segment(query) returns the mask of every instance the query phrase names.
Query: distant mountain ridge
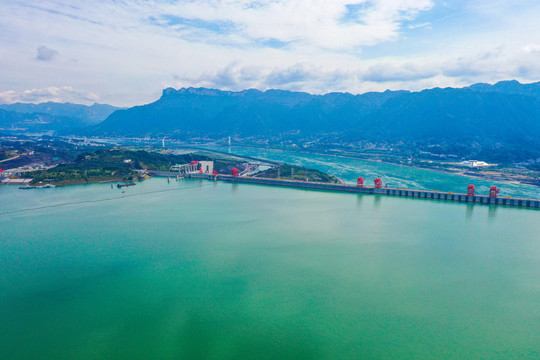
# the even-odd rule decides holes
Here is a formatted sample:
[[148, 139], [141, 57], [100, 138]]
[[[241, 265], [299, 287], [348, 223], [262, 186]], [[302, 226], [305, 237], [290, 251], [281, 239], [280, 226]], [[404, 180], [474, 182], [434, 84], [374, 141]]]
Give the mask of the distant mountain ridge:
[[74, 128], [80, 127], [85, 125], [80, 120], [68, 117], [51, 115], [40, 113], [22, 113], [0, 109], [0, 128], [7, 130], [25, 130], [29, 132], [35, 132]]
[[511, 80], [509, 81], [502, 81], [497, 83], [493, 85], [485, 83], [478, 83], [470, 86], [464, 89], [470, 89], [474, 91], [485, 92], [495, 92], [505, 94], [511, 94], [538, 97], [540, 96], [540, 82], [538, 82], [527, 84], [522, 84], [515, 80]]
[[323, 143], [344, 145], [366, 143], [404, 144], [413, 150], [422, 148], [440, 152], [459, 153], [465, 156], [481, 156], [486, 159], [540, 159], [540, 83], [522, 84], [516, 81], [503, 81], [493, 85], [477, 84], [463, 88], [435, 88], [416, 92], [398, 91], [373, 92], [357, 95], [346, 93], [331, 93], [319, 95], [281, 90], [260, 91], [252, 89], [235, 92], [203, 88], [164, 89], [160, 99], [149, 104], [116, 111], [101, 123], [85, 130], [86, 135], [129, 136], [165, 136], [181, 138], [208, 137], [219, 139], [228, 136], [259, 139], [277, 139], [285, 137], [299, 144], [314, 139]]
[[354, 95], [347, 93], [331, 93], [324, 95], [312, 95], [307, 93], [282, 90], [273, 90], [261, 91], [252, 89], [236, 92], [202, 88], [184, 88], [177, 90], [168, 88], [163, 91], [161, 98], [153, 103], [115, 112], [104, 121], [91, 129], [89, 133], [111, 135], [159, 135], [180, 132], [203, 135], [237, 134], [246, 136], [279, 134], [285, 131], [298, 130], [314, 133], [322, 131], [334, 131], [334, 123], [338, 123], [345, 119], [349, 122], [357, 116], [349, 117], [350, 113], [366, 112], [392, 98], [408, 92], [398, 91], [387, 91], [383, 93], [368, 93], [361, 95]]
[[[56, 105], [38, 104], [42, 107], [14, 104], [8, 109], [48, 111], [46, 116], [39, 113], [27, 114], [25, 119], [38, 123], [63, 124], [64, 131], [86, 135], [106, 136], [167, 137], [189, 139], [200, 137], [222, 139], [231, 136], [262, 142], [268, 141], [278, 144], [283, 141], [301, 144], [315, 142], [320, 147], [337, 145], [362, 147], [383, 144], [413, 153], [418, 150], [441, 154], [459, 154], [463, 156], [481, 156], [484, 160], [505, 161], [540, 159], [540, 83], [522, 84], [513, 80], [499, 82], [493, 85], [481, 83], [462, 88], [434, 88], [416, 92], [400, 91], [371, 92], [357, 95], [346, 93], [331, 93], [320, 95], [282, 90], [261, 91], [254, 89], [231, 91], [203, 88], [164, 89], [161, 97], [153, 103], [114, 111], [102, 122], [81, 130], [64, 115], [87, 114], [97, 109], [69, 110], [71, 106], [65, 106], [62, 112], [53, 110]], [[3, 119], [19, 115], [0, 113], [0, 126]], [[105, 112], [113, 109], [108, 107]]]
[[102, 121], [115, 111], [122, 108], [115, 107], [110, 105], [96, 103], [90, 106], [70, 103], [64, 103], [46, 102], [37, 104], [27, 103], [0, 104], [0, 127], [7, 129], [19, 128], [34, 132], [47, 131], [54, 130], [54, 131], [78, 128], [96, 124]]
[[[202, 88], [165, 89], [160, 99], [153, 103], [115, 112], [102, 123], [95, 127], [95, 131], [107, 133], [118, 131], [128, 134], [161, 133], [189, 128], [218, 133], [225, 130], [231, 132], [251, 132], [245, 130], [246, 123], [264, 120], [279, 127], [317, 132], [341, 124], [361, 125], [368, 115], [381, 111], [381, 115], [390, 110], [384, 107], [401, 107], [410, 102], [420, 102], [427, 106], [434, 100], [440, 105], [455, 103], [459, 99], [463, 100], [467, 99], [480, 107], [483, 100], [501, 100], [505, 96], [514, 96], [512, 99], [535, 104], [540, 96], [540, 83], [528, 84], [520, 84], [514, 80], [493, 85], [477, 84], [464, 88], [435, 88], [418, 92], [398, 91], [373, 92], [357, 95], [346, 93], [330, 93], [323, 95], [312, 95], [307, 93], [278, 90], [261, 91], [252, 89], [236, 92]], [[469, 115], [472, 119], [483, 116], [472, 111]], [[275, 132], [272, 128], [260, 127], [260, 131]], [[275, 117], [279, 114], [289, 116], [286, 120]], [[312, 129], [313, 120], [322, 127]], [[237, 120], [222, 126], [224, 121], [231, 121], [231, 117]], [[513, 106], [509, 100], [506, 106]], [[330, 120], [340, 120], [336, 124]], [[346, 118], [339, 117], [346, 114]]]

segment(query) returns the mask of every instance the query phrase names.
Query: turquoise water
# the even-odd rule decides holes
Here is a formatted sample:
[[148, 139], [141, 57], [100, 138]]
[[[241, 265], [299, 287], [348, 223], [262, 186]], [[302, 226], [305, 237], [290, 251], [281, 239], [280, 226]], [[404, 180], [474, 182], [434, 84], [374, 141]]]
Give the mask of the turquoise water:
[[496, 186], [501, 189], [500, 196], [522, 197], [540, 199], [540, 187], [535, 186], [473, 178], [447, 173], [438, 172], [404, 166], [368, 161], [351, 158], [328, 155], [321, 155], [298, 152], [238, 147], [209, 146], [205, 148], [242, 155], [256, 157], [313, 168], [336, 176], [349, 183], [355, 183], [358, 177], [363, 176], [367, 185], [373, 185], [373, 180], [378, 177], [382, 178], [385, 184], [388, 183], [390, 187], [443, 191], [447, 192], [466, 193], [468, 184], [475, 184], [476, 193], [487, 195], [491, 186]]
[[358, 195], [191, 180], [169, 183], [163, 178], [153, 178], [121, 192], [106, 184], [22, 191], [10, 186], [0, 186], [0, 359], [536, 359], [540, 358], [540, 210], [494, 207], [429, 200]]

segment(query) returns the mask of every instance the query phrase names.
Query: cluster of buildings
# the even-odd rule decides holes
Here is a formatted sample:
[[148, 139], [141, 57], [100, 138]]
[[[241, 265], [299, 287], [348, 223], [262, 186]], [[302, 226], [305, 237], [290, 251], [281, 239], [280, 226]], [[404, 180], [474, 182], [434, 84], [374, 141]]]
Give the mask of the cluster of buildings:
[[474, 160], [466, 160], [456, 164], [458, 165], [472, 167], [482, 167], [495, 166], [495, 164], [490, 164], [482, 161]]
[[214, 161], [193, 161], [188, 164], [177, 165], [171, 166], [170, 171], [177, 171], [181, 174], [197, 173], [208, 174], [213, 174], [214, 170]]

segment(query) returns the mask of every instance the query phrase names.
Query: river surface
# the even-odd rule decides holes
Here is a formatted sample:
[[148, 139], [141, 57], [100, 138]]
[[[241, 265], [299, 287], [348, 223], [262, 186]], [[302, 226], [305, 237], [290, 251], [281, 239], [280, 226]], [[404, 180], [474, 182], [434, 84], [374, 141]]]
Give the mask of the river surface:
[[385, 163], [364, 160], [346, 157], [277, 150], [244, 147], [206, 146], [207, 149], [283, 162], [316, 169], [336, 176], [349, 183], [356, 183], [357, 177], [362, 176], [365, 180], [365, 184], [373, 187], [373, 180], [379, 177], [391, 187], [442, 191], [446, 192], [467, 193], [468, 184], [474, 184], [478, 195], [487, 195], [491, 186], [497, 186], [500, 190], [500, 196], [522, 197], [540, 199], [540, 187], [512, 182], [504, 182], [468, 177], [454, 174]]
[[479, 205], [430, 200], [328, 192], [195, 180], [168, 183], [166, 178], [153, 178], [126, 189], [126, 194], [105, 184], [22, 191], [14, 186], [0, 186], [0, 359], [221, 359], [539, 359], [540, 351], [540, 210]]

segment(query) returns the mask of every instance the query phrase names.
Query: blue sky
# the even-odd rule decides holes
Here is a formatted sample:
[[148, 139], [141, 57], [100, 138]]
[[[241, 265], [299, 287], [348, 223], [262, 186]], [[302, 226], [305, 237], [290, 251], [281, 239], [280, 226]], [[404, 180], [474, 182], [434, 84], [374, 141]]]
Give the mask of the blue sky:
[[106, 0], [100, 1], [64, 0], [0, 1], [0, 102], [17, 102], [68, 101], [88, 104], [96, 102], [127, 106], [155, 101], [165, 87], [201, 86], [232, 90], [276, 88], [317, 93], [340, 91], [355, 93], [401, 89], [416, 90], [435, 87], [459, 87], [478, 82], [495, 82], [508, 79], [531, 82], [540, 80], [540, 2], [529, 0], [502, 1], [496, 0], [441, 1], [437, 0], [163, 0]]

